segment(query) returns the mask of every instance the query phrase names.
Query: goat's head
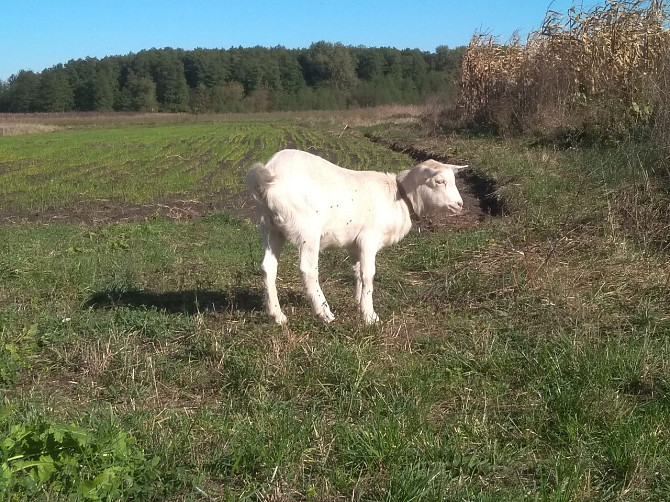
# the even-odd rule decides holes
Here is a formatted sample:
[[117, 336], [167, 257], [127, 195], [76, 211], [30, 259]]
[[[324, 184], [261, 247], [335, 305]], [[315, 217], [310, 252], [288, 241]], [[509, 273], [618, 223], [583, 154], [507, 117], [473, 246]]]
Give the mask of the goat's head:
[[401, 173], [399, 179], [413, 203], [415, 211], [420, 215], [435, 211], [447, 210], [458, 214], [463, 208], [463, 201], [456, 185], [455, 178], [456, 172], [467, 167], [441, 163], [434, 160], [428, 160], [416, 166], [412, 170]]

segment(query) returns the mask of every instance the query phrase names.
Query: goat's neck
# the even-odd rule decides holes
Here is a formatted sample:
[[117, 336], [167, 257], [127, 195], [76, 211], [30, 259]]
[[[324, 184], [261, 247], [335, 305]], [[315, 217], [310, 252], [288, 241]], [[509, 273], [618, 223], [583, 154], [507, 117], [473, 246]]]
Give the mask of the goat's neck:
[[416, 192], [417, 184], [414, 178], [412, 171], [403, 171], [397, 175], [398, 196], [407, 208], [412, 222], [417, 221], [423, 215], [424, 211], [423, 202]]
[[388, 225], [384, 233], [386, 235], [383, 247], [396, 243], [403, 239], [410, 231], [413, 223], [413, 219], [406, 201], [399, 197], [394, 202], [394, 208], [391, 218], [386, 221]]
[[397, 196], [395, 204], [398, 209], [401, 216], [397, 223], [397, 240], [401, 239], [411, 230], [412, 224], [418, 220], [418, 216], [414, 208], [414, 203], [404, 184], [401, 181], [400, 175], [397, 180]]
[[414, 208], [414, 204], [410, 198], [405, 188], [402, 183], [398, 182], [397, 187], [398, 197], [400, 202], [406, 209], [407, 214], [410, 219], [410, 224], [414, 222], [418, 221], [419, 218]]

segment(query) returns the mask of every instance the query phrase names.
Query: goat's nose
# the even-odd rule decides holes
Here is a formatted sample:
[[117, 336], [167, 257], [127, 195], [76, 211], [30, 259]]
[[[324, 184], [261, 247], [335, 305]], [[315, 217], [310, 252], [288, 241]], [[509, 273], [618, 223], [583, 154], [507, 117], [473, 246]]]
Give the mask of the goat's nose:
[[461, 200], [457, 201], [456, 200], [455, 204], [459, 212], [460, 211], [463, 209], [463, 201]]

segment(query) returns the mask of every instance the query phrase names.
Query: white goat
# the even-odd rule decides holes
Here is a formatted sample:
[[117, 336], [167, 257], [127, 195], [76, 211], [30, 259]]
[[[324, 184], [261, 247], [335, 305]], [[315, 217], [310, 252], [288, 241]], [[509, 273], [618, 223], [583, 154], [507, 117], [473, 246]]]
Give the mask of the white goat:
[[325, 322], [332, 322], [334, 318], [319, 284], [318, 273], [319, 250], [330, 248], [347, 248], [355, 275], [356, 299], [364, 321], [370, 323], [380, 320], [373, 309], [372, 295], [376, 253], [382, 248], [400, 241], [409, 231], [414, 217], [419, 217], [431, 211], [447, 209], [456, 214], [461, 211], [463, 202], [455, 183], [455, 171], [468, 166], [455, 166], [429, 160], [396, 175], [372, 171], [354, 171], [342, 168], [313, 154], [296, 150], [281, 150], [264, 165], [257, 163], [246, 174], [246, 186], [258, 203], [261, 239], [265, 250], [262, 267], [268, 314], [277, 323], [284, 324], [288, 320], [280, 308], [276, 286], [278, 261], [283, 245], [287, 239], [299, 249], [299, 271], [314, 313]]

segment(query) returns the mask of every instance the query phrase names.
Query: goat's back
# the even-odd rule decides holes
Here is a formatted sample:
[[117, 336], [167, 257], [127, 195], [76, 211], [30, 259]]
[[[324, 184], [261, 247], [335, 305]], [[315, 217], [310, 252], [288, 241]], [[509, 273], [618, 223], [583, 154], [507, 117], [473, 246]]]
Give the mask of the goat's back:
[[272, 180], [268, 185], [268, 191], [283, 199], [292, 199], [301, 207], [317, 210], [323, 208], [338, 207], [340, 211], [346, 211], [346, 207], [355, 206], [359, 211], [366, 200], [382, 191], [384, 196], [394, 194], [396, 189], [395, 177], [384, 173], [373, 171], [356, 171], [343, 168], [315, 155], [302, 151], [289, 149], [280, 151], [271, 158], [264, 167]]
[[333, 182], [337, 183], [341, 182], [344, 178], [348, 178], [357, 174], [356, 172], [338, 166], [316, 155], [304, 151], [291, 149], [285, 149], [272, 156], [265, 166], [268, 172], [278, 180], [285, 181], [293, 180], [295, 178], [309, 182], [324, 183]]

